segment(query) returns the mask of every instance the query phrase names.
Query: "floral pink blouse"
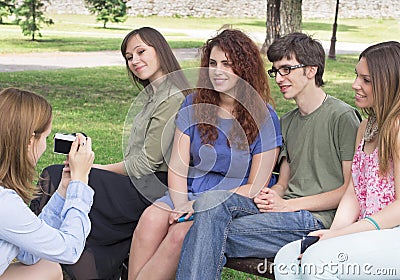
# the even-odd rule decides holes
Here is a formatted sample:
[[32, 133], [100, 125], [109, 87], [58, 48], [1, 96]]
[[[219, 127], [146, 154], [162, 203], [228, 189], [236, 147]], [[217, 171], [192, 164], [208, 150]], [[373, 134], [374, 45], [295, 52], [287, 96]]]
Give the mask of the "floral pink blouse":
[[393, 172], [393, 163], [391, 163], [390, 172], [384, 177], [379, 177], [379, 168], [378, 149], [376, 148], [372, 153], [368, 154], [364, 153], [363, 149], [364, 145], [364, 139], [362, 139], [353, 158], [352, 169], [352, 175], [356, 194], [360, 207], [359, 219], [361, 219], [371, 215], [379, 211], [394, 201], [395, 197], [395, 190]]

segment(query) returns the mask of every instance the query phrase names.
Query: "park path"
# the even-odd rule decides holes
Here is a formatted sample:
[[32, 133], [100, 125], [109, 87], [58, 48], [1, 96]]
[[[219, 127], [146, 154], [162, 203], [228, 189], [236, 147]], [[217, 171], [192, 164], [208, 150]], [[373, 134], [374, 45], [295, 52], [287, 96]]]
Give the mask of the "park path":
[[[124, 61], [119, 51], [96, 51], [94, 52], [51, 52], [29, 53], [0, 53], [0, 72], [11, 72], [31, 70], [46, 70], [66, 68], [74, 68], [124, 65]], [[336, 54], [358, 54], [368, 46], [367, 44], [350, 43], [342, 42], [336, 42]], [[193, 48], [191, 49], [173, 49], [174, 53], [179, 61], [195, 59], [199, 57], [198, 49]], [[214, 35], [215, 31], [205, 30], [192, 31], [191, 37], [196, 38], [208, 38]], [[262, 44], [265, 37], [265, 33], [253, 33], [249, 34], [257, 43]], [[329, 50], [330, 41], [323, 41], [321, 42], [327, 54]], [[190, 30], [178, 30], [189, 35]], [[165, 32], [170, 31], [165, 28]]]
[[[0, 54], [0, 72], [11, 72], [31, 70], [48, 70], [66, 68], [79, 68], [88, 67], [111, 66], [123, 66], [125, 62], [119, 51], [96, 51], [94, 52], [44, 52], [36, 53]], [[198, 49], [174, 49], [173, 51], [179, 61], [194, 59], [198, 57]]]

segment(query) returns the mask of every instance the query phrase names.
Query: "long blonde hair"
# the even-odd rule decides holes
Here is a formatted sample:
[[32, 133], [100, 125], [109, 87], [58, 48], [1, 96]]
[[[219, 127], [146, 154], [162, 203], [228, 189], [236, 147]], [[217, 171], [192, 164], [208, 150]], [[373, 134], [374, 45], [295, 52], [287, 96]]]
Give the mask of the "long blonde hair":
[[0, 185], [6, 188], [14, 190], [23, 199], [25, 203], [29, 203], [37, 192], [37, 188], [32, 184], [36, 174], [35, 167], [35, 163], [29, 156], [28, 145], [33, 134], [35, 141], [39, 139], [42, 133], [48, 129], [51, 123], [52, 115], [52, 109], [50, 104], [42, 97], [34, 93], [14, 88], [8, 88], [0, 91]]
[[397, 148], [397, 142], [400, 126], [400, 43], [395, 41], [389, 41], [374, 45], [369, 47], [361, 53], [359, 59], [364, 57], [367, 63], [372, 84], [374, 103], [373, 107], [364, 109], [368, 116], [376, 115], [379, 132], [379, 141], [378, 145], [380, 172], [383, 176], [390, 170], [390, 161], [399, 158], [400, 152]]

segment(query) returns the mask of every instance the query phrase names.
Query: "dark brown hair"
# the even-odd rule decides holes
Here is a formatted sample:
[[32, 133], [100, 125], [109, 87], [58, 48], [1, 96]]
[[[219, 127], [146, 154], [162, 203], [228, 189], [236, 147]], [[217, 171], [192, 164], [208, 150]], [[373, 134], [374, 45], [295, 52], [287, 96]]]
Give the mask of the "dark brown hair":
[[324, 85], [323, 76], [325, 64], [325, 52], [323, 47], [320, 42], [307, 35], [303, 33], [294, 32], [282, 37], [275, 40], [267, 50], [267, 57], [270, 62], [275, 62], [283, 59], [284, 58], [289, 59], [295, 58], [298, 62], [307, 66], [318, 66], [317, 72], [315, 76], [315, 82], [316, 86], [320, 87]]
[[162, 72], [169, 77], [174, 84], [187, 96], [190, 87], [189, 83], [184, 75], [178, 62], [169, 45], [163, 36], [160, 32], [150, 27], [144, 27], [137, 29], [133, 30], [126, 35], [121, 45], [121, 53], [125, 60], [127, 72], [130, 77], [139, 89], [138, 83], [143, 87], [147, 86], [151, 83], [147, 80], [142, 80], [133, 74], [129, 68], [128, 61], [126, 58], [126, 53], [127, 45], [130, 39], [135, 36], [139, 36], [142, 41], [147, 45], [153, 47], [159, 59]]

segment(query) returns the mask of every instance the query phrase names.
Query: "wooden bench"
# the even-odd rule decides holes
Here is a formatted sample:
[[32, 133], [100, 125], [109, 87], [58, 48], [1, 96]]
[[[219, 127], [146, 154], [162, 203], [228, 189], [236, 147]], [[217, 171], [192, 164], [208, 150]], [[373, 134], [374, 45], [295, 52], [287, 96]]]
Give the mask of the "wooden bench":
[[225, 267], [239, 271], [274, 280], [275, 278], [273, 272], [273, 264], [274, 258], [261, 259], [263, 258], [228, 258]]
[[[260, 258], [228, 258], [225, 267], [239, 271], [274, 280], [275, 278], [273, 272], [273, 258], [264, 259]], [[120, 280], [128, 280], [128, 268], [127, 266], [128, 262], [127, 259], [124, 263]]]

